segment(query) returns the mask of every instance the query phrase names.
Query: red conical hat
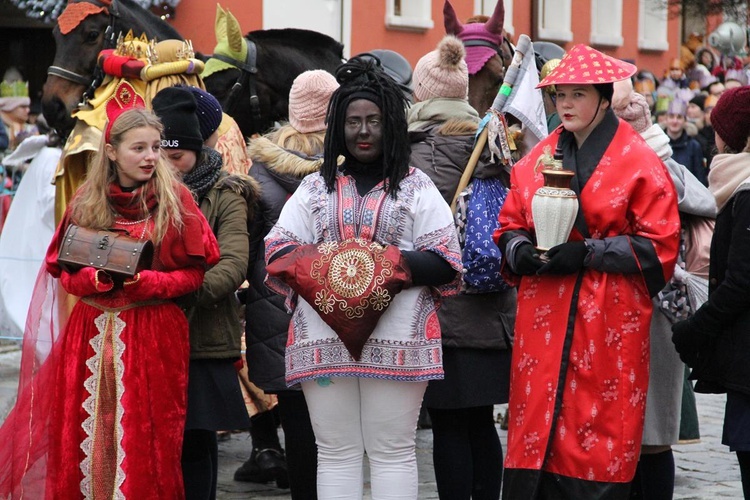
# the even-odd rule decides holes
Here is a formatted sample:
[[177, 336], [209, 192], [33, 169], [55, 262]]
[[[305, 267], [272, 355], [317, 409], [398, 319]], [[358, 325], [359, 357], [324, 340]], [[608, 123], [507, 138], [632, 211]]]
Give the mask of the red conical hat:
[[551, 85], [570, 84], [595, 84], [612, 83], [629, 78], [637, 72], [637, 66], [604, 54], [586, 45], [578, 44], [565, 54], [558, 66], [547, 75], [536, 87], [539, 88]]

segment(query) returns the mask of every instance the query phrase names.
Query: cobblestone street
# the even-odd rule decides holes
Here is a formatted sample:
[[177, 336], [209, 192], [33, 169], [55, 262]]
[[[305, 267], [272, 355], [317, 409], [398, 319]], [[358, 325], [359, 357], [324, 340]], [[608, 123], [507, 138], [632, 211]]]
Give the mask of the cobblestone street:
[[[681, 500], [742, 499], [742, 493], [739, 470], [735, 455], [721, 444], [721, 437], [725, 398], [721, 395], [706, 395], [696, 394], [702, 439], [700, 443], [674, 446], [676, 468], [676, 483], [674, 499]], [[280, 490], [270, 483], [266, 485], [233, 482], [233, 472], [248, 458], [251, 448], [248, 433], [237, 433], [219, 444], [220, 473], [218, 498], [226, 500], [243, 499], [291, 499], [288, 490]], [[13, 346], [0, 346], [0, 418], [4, 419], [12, 404], [16, 391], [20, 350]], [[419, 467], [419, 500], [438, 499], [432, 466], [432, 436], [430, 430], [418, 430], [417, 451]], [[498, 429], [505, 449], [506, 432]], [[497, 406], [496, 413], [504, 412], [504, 407]]]

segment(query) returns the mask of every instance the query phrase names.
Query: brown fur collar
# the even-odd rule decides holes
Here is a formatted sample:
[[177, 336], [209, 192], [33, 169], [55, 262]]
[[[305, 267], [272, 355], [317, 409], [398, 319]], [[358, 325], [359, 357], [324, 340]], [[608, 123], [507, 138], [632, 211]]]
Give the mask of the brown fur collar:
[[478, 124], [472, 121], [454, 118], [443, 123], [437, 131], [438, 134], [445, 136], [462, 136], [475, 134], [478, 128]]
[[216, 184], [217, 189], [230, 190], [243, 197], [250, 202], [256, 201], [260, 197], [261, 188], [259, 182], [248, 175], [240, 173], [230, 174], [223, 172]]
[[260, 137], [251, 141], [247, 149], [249, 155], [254, 162], [256, 161], [264, 164], [267, 168], [280, 174], [296, 178], [302, 178], [319, 170], [323, 162], [323, 158], [315, 159], [308, 159], [297, 155], [275, 144], [265, 137]]

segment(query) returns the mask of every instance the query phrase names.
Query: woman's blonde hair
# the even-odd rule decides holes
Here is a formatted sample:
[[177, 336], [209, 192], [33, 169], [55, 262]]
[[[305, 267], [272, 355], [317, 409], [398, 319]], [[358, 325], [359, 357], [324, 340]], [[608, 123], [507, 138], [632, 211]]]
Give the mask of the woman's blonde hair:
[[[105, 140], [102, 139], [99, 150], [89, 166], [86, 179], [71, 202], [71, 216], [73, 221], [80, 226], [95, 229], [107, 229], [112, 227], [117, 213], [109, 197], [110, 185], [118, 180], [117, 164], [109, 159], [105, 152]], [[152, 188], [157, 201], [156, 209], [152, 214], [155, 224], [152, 240], [158, 244], [167, 232], [170, 224], [179, 230], [182, 226], [182, 204], [178, 193], [179, 183], [162, 153], [157, 161], [153, 175], [147, 183]], [[153, 128], [161, 134], [163, 127], [157, 116], [150, 111], [142, 108], [136, 108], [122, 113], [112, 125], [109, 144], [116, 149], [122, 144], [125, 134], [131, 130], [144, 127]], [[139, 195], [143, 213], [149, 212], [144, 195], [149, 190], [141, 189]]]
[[267, 134], [267, 138], [275, 144], [285, 149], [300, 152], [312, 156], [322, 154], [324, 149], [325, 130], [315, 132], [305, 133], [300, 132], [288, 123], [281, 127], [272, 131]]

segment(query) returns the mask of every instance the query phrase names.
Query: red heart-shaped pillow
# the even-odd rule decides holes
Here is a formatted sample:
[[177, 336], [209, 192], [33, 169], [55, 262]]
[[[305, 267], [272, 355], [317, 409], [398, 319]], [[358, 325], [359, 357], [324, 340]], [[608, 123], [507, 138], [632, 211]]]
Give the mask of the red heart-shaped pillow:
[[411, 274], [400, 250], [395, 245], [383, 246], [377, 243], [361, 239], [352, 239], [341, 242], [325, 242], [313, 245], [303, 245], [273, 261], [266, 267], [268, 274], [282, 280], [310, 304], [339, 337], [354, 359], [359, 360], [365, 343], [374, 330], [379, 319], [389, 306], [396, 294], [411, 285]]

